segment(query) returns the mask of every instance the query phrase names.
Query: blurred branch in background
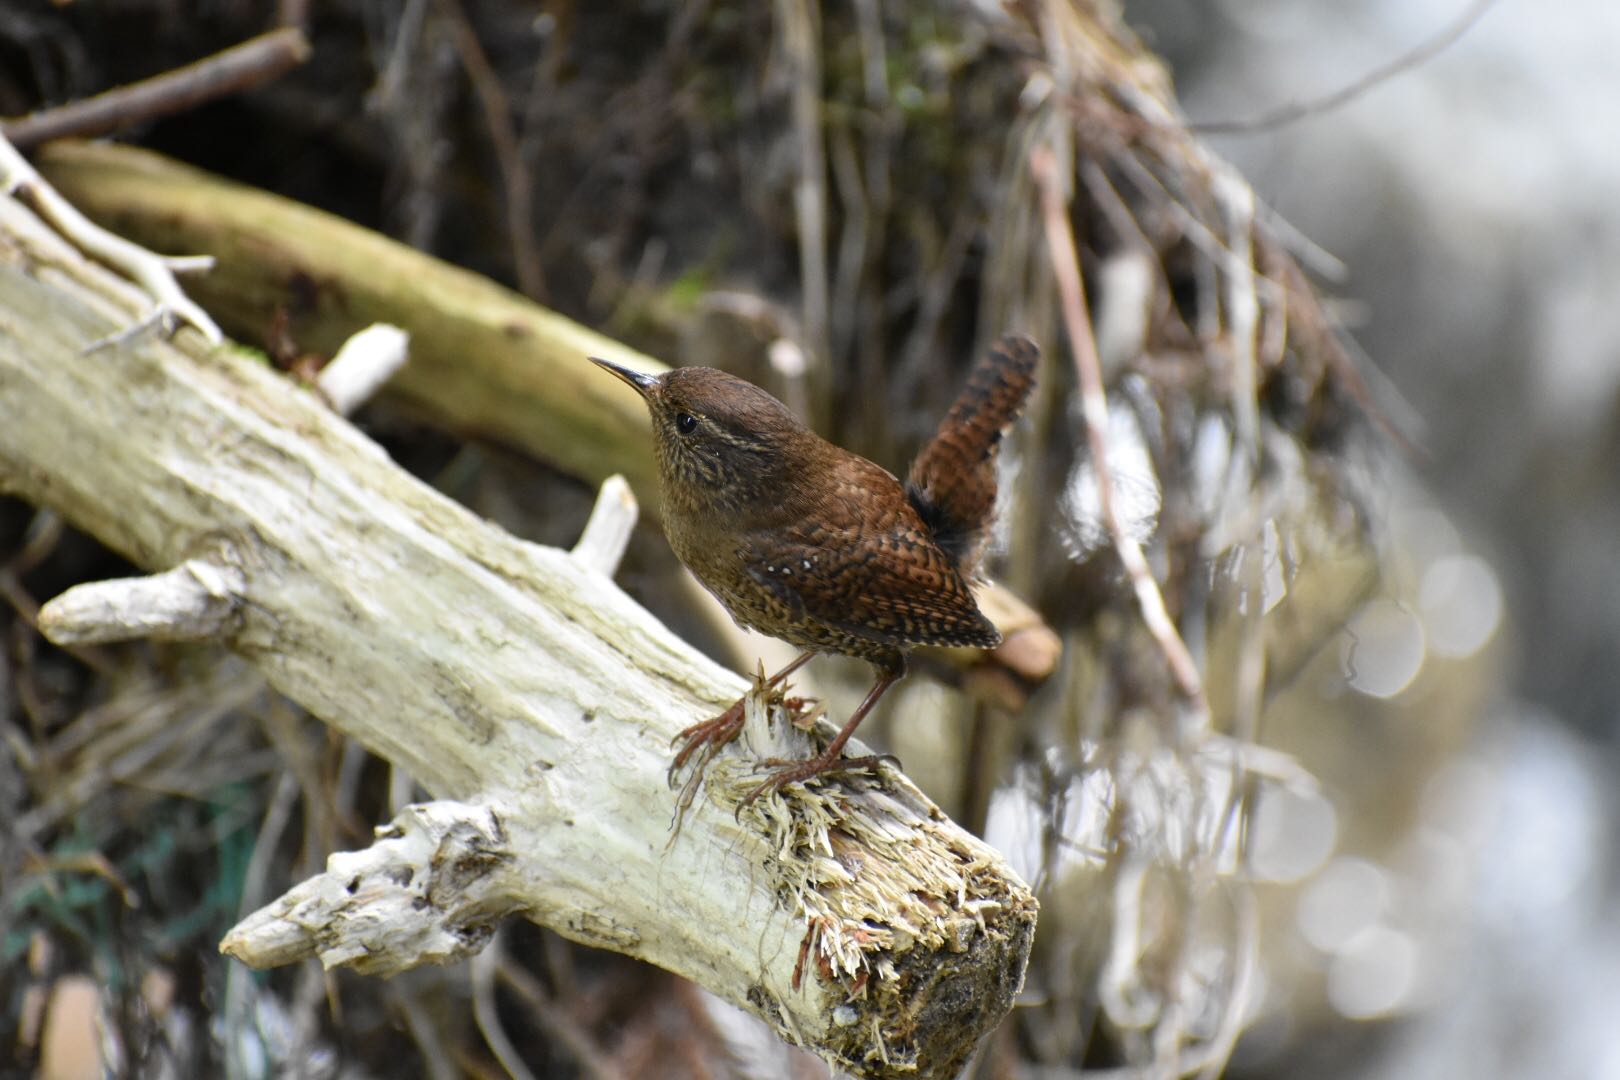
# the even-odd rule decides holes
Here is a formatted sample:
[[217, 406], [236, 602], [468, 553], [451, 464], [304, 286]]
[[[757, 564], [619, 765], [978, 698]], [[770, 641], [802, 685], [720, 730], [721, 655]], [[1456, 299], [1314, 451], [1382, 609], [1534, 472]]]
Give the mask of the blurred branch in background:
[[438, 7], [448, 22], [457, 53], [483, 108], [489, 135], [503, 181], [506, 205], [506, 230], [511, 238], [515, 271], [521, 292], [542, 304], [547, 298], [545, 279], [535, 242], [531, 179], [515, 130], [511, 106], [496, 72], [491, 68], [474, 28], [456, 0], [439, 0]]
[[13, 145], [24, 150], [64, 137], [87, 138], [121, 132], [167, 114], [183, 112], [215, 98], [253, 88], [278, 77], [308, 60], [311, 46], [302, 31], [286, 28], [268, 33], [181, 68], [83, 100], [27, 116], [0, 121], [0, 130]]
[[1475, 0], [1456, 19], [1429, 39], [1337, 90], [1308, 101], [1290, 103], [1248, 120], [1196, 121], [1189, 124], [1189, 130], [1200, 135], [1256, 134], [1270, 131], [1344, 106], [1366, 93], [1433, 59], [1460, 39], [1496, 4], [1498, 0]]

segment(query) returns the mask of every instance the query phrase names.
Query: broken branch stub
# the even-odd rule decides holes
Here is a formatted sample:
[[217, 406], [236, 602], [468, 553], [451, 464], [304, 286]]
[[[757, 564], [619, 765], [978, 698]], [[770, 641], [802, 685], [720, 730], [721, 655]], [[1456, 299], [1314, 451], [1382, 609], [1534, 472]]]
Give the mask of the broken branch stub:
[[316, 378], [316, 387], [337, 413], [349, 417], [403, 367], [408, 358], [409, 336], [404, 330], [386, 323], [375, 323], [349, 338]]
[[39, 614], [39, 632], [57, 645], [96, 644], [145, 638], [174, 641], [207, 641], [223, 636], [238, 605], [242, 581], [240, 571], [221, 557], [192, 558], [170, 570], [149, 576], [102, 581], [75, 586], [43, 606]]
[[[665, 780], [673, 734], [737, 697], [744, 682], [700, 656], [621, 592], [597, 566], [609, 564], [615, 530], [599, 531], [583, 557], [522, 542], [416, 481], [318, 399], [249, 357], [185, 335], [172, 342], [141, 340], [86, 357], [83, 346], [106, 335], [119, 308], [104, 298], [124, 285], [47, 232], [17, 201], [0, 197], [0, 489], [51, 509], [139, 565], [160, 573], [229, 551], [231, 613], [215, 627], [217, 640], [253, 662], [274, 687], [413, 775], [439, 802], [408, 811], [374, 850], [346, 857], [245, 923], [232, 949], [259, 923], [282, 935], [254, 955], [266, 962], [314, 952], [330, 963], [377, 962], [385, 945], [395, 968], [450, 958], [478, 945], [504, 912], [517, 911], [576, 940], [625, 952], [686, 976], [764, 1019], [780, 1034], [858, 1076], [952, 1075], [1009, 1007], [1023, 976], [1035, 919], [1035, 900], [997, 853], [953, 824], [898, 775], [843, 780], [733, 816], [735, 794], [754, 760], [739, 746], [717, 758], [713, 790], [690, 807], [677, 842], [669, 843], [677, 796]], [[391, 938], [355, 934], [421, 901], [427, 910]], [[351, 885], [382, 906], [341, 911], [327, 903]], [[401, 894], [369, 888], [364, 868], [393, 868]]]
[[489, 940], [499, 919], [514, 910], [513, 891], [498, 870], [515, 860], [498, 812], [489, 807], [441, 801], [406, 807], [390, 825], [377, 829], [378, 841], [362, 851], [332, 854], [325, 872], [302, 883], [238, 924], [220, 944], [221, 951], [256, 968], [279, 966], [316, 956], [326, 968], [346, 966], [364, 974], [392, 975], [426, 963], [448, 963], [478, 952]]

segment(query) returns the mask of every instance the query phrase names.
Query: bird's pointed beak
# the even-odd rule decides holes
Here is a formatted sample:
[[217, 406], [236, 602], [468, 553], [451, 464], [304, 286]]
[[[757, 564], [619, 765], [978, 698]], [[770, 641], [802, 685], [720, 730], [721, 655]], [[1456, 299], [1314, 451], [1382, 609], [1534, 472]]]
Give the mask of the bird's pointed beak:
[[638, 372], [609, 361], [591, 356], [590, 361], [608, 371], [637, 390], [645, 398], [659, 381], [657, 377]]

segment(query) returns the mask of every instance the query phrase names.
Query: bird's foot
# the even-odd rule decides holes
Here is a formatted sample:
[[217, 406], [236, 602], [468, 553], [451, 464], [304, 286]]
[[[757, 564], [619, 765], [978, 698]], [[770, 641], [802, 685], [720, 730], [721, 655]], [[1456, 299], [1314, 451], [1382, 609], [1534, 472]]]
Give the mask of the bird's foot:
[[818, 757], [804, 760], [767, 759], [763, 764], [773, 770], [764, 782], [755, 787], [739, 804], [738, 811], [749, 806], [767, 792], [777, 792], [789, 784], [806, 781], [818, 776], [864, 770], [875, 770], [882, 762], [899, 766], [899, 759], [891, 754], [865, 756], [853, 758], [824, 754]]
[[746, 697], [740, 698], [721, 714], [708, 720], [687, 727], [672, 739], [671, 745], [682, 744], [668, 769], [668, 781], [673, 786], [677, 775], [695, 755], [702, 754], [694, 771], [694, 778], [700, 776], [715, 754], [739, 735], [744, 725]]
[[690, 774], [681, 785], [672, 822], [670, 844], [675, 843], [686, 813], [694, 802], [708, 766], [724, 746], [735, 740], [742, 730], [745, 719], [746, 695], [716, 717], [687, 727], [672, 740], [672, 745], [682, 744], [668, 769], [667, 780], [671, 787], [676, 785], [678, 775], [688, 762], [696, 759]]

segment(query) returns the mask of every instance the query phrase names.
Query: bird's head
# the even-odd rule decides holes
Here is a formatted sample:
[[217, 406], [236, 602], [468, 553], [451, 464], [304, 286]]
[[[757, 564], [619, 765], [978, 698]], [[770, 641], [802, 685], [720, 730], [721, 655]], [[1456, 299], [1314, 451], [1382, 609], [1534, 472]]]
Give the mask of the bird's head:
[[650, 412], [666, 500], [685, 495], [698, 503], [717, 507], [742, 505], [751, 500], [768, 497], [772, 489], [784, 482], [794, 461], [821, 442], [780, 401], [753, 383], [706, 366], [677, 368], [654, 377], [593, 356], [592, 361], [639, 392]]

